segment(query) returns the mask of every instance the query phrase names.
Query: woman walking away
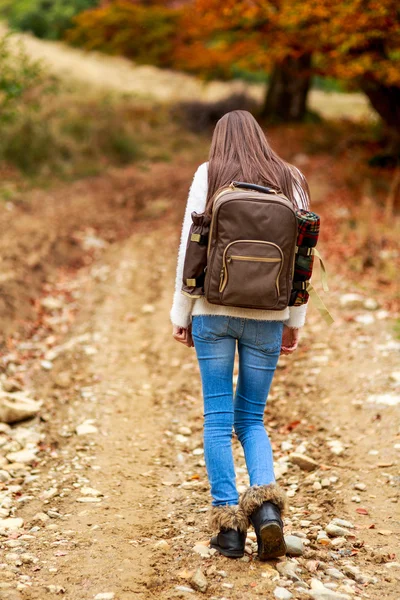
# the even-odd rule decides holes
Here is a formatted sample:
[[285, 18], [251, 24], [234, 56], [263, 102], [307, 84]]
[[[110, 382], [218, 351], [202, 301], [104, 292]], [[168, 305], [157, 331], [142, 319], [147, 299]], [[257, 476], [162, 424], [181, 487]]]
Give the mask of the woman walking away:
[[[173, 338], [189, 347], [194, 346], [199, 364], [204, 402], [204, 450], [206, 467], [211, 489], [212, 505], [210, 512], [210, 525], [216, 534], [211, 540], [211, 546], [226, 556], [236, 558], [243, 556], [247, 529], [250, 524], [254, 527], [257, 538], [259, 559], [264, 560], [284, 555], [286, 551], [282, 518], [287, 505], [284, 491], [275, 483], [272, 449], [263, 421], [265, 405], [280, 353], [291, 354], [297, 347], [299, 330], [304, 324], [307, 305], [289, 306], [281, 310], [267, 310], [210, 303], [204, 296], [193, 298], [181, 293], [183, 270], [192, 211], [211, 215], [215, 193], [235, 181], [249, 182], [271, 188], [288, 199], [293, 207], [308, 208], [309, 194], [307, 182], [298, 169], [282, 160], [271, 148], [261, 128], [251, 114], [246, 111], [232, 111], [221, 118], [215, 127], [208, 160], [197, 169], [190, 190], [183, 222], [177, 265], [176, 286], [170, 317], [173, 325]], [[236, 487], [232, 443], [232, 427], [243, 448], [251, 485], [240, 498]], [[233, 391], [233, 373], [237, 339], [238, 346], [239, 370], [235, 395]]]

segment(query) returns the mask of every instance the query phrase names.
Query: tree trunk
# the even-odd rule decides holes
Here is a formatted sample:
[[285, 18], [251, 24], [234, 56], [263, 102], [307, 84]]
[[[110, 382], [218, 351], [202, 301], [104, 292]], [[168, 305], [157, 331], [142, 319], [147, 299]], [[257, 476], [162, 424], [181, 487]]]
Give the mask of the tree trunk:
[[363, 91], [367, 96], [372, 106], [377, 112], [386, 126], [389, 140], [389, 145], [388, 152], [394, 155], [400, 155], [400, 87], [396, 86], [386, 86], [370, 79], [361, 80], [361, 87]]
[[304, 119], [307, 108], [307, 97], [311, 82], [311, 54], [306, 54], [297, 59], [288, 57], [281, 63], [275, 66], [273, 70], [267, 92], [265, 103], [262, 111], [261, 116], [274, 121], [300, 121]]

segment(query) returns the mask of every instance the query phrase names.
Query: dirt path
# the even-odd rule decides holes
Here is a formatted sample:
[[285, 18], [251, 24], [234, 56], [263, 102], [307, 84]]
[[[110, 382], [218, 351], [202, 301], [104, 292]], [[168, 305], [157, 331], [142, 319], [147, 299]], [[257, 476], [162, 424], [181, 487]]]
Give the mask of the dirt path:
[[[30, 378], [45, 402], [41, 420], [18, 426], [0, 436], [5, 453], [18, 450], [17, 440], [29, 439], [37, 448], [37, 460], [18, 465], [7, 460], [2, 468], [13, 477], [1, 484], [0, 499], [11, 497], [16, 507], [10, 515], [24, 518], [24, 526], [2, 538], [0, 599], [40, 599], [63, 593], [72, 600], [88, 600], [100, 593], [115, 593], [115, 600], [200, 597], [236, 600], [273, 597], [275, 587], [286, 587], [295, 598], [379, 598], [398, 599], [400, 582], [399, 543], [399, 406], [374, 405], [368, 398], [384, 392], [394, 399], [399, 346], [392, 336], [392, 323], [382, 311], [345, 308], [339, 311], [336, 300], [331, 301], [338, 320], [328, 333], [312, 308], [297, 356], [281, 359], [265, 418], [274, 445], [277, 472], [292, 501], [286, 529], [304, 540], [303, 556], [265, 565], [254, 559], [251, 538], [245, 559], [233, 562], [210, 552], [204, 544], [202, 557], [193, 548], [208, 541], [206, 523], [209, 495], [202, 452], [202, 420], [201, 391], [194, 351], [180, 346], [171, 339], [168, 319], [180, 222], [142, 222], [133, 236], [102, 251], [91, 267], [81, 270], [77, 278], [62, 277], [53, 290], [63, 302], [48, 309], [55, 328], [71, 306], [79, 314], [67, 337], [50, 349], [51, 368], [35, 357], [29, 363]], [[329, 537], [322, 533], [333, 518], [345, 519], [355, 526], [341, 536]], [[247, 485], [243, 455], [236, 439], [234, 443], [239, 486]], [[317, 461], [311, 472], [300, 470], [291, 454], [296, 450]], [[206, 593], [195, 592], [189, 581], [199, 567], [209, 583]], [[16, 356], [2, 358], [7, 378], [18, 376]], [[347, 281], [333, 281], [334, 299], [349, 291]], [[337, 596], [317, 589], [320, 581], [337, 590]], [[21, 339], [14, 352], [26, 352], [26, 343]], [[92, 433], [81, 433], [78, 425], [92, 426]]]
[[[135, 65], [127, 59], [109, 56], [95, 52], [85, 52], [58, 42], [52, 42], [41, 40], [27, 34], [14, 34], [12, 39], [15, 44], [22, 43], [31, 57], [43, 61], [54, 74], [67, 80], [71, 80], [85, 85], [85, 94], [95, 89], [132, 95], [140, 100], [168, 102], [190, 101], [195, 98], [207, 101], [214, 101], [238, 93], [247, 93], [256, 100], [261, 102], [266, 92], [263, 85], [245, 83], [240, 81], [203, 83], [190, 75], [146, 65]], [[350, 94], [327, 93], [314, 89], [310, 94], [309, 103], [310, 109], [319, 112], [326, 118], [334, 118], [365, 119], [374, 118], [373, 113], [364, 95], [354, 93]], [[5, 25], [0, 23], [0, 36], [6, 32]]]

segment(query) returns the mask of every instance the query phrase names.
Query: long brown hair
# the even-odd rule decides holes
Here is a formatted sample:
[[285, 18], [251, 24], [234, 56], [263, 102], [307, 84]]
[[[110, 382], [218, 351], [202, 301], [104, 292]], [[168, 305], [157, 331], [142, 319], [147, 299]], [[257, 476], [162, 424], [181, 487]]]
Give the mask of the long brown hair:
[[243, 181], [271, 187], [279, 193], [283, 193], [296, 207], [309, 208], [310, 196], [307, 182], [303, 175], [292, 165], [288, 164], [275, 153], [270, 146], [263, 131], [251, 113], [243, 110], [236, 110], [227, 113], [217, 122], [213, 135], [209, 154], [208, 175], [208, 191], [205, 212], [210, 215], [214, 196], [219, 189], [228, 185], [233, 181]]

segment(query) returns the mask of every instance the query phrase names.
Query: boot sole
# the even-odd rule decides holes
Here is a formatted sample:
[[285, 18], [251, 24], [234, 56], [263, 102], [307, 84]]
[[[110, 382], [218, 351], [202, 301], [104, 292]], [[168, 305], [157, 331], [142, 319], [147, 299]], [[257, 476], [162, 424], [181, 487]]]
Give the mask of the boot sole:
[[286, 554], [287, 549], [282, 530], [278, 523], [272, 523], [263, 524], [260, 529], [260, 537], [258, 551], [258, 556], [260, 560], [266, 560], [280, 557]]
[[225, 556], [231, 558], [240, 558], [244, 556], [244, 551], [240, 551], [230, 550], [222, 548], [216, 544], [211, 543], [210, 546], [211, 548], [215, 549], [220, 553]]

